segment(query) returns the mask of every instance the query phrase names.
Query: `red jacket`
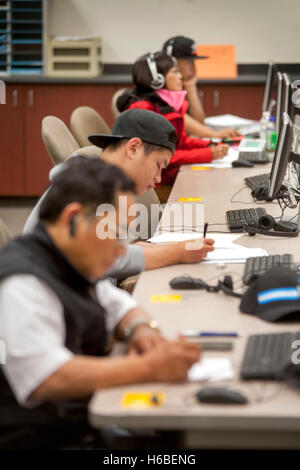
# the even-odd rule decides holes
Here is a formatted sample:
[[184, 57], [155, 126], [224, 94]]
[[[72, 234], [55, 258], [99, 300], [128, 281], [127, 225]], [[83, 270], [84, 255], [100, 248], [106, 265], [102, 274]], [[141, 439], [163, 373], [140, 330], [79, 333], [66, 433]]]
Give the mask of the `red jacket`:
[[[162, 173], [162, 179], [161, 184], [173, 184], [180, 166], [184, 164], [203, 163], [211, 162], [212, 158], [212, 152], [211, 148], [207, 148], [209, 141], [197, 138], [188, 137], [185, 132], [184, 117], [188, 107], [188, 102], [185, 100], [181, 109], [179, 112], [175, 111], [162, 115], [169, 120], [176, 130], [178, 136], [178, 140], [176, 145], [176, 149], [171, 159], [167, 168]], [[132, 102], [127, 109], [144, 109], [156, 112], [162, 114], [157, 106], [146, 100]]]

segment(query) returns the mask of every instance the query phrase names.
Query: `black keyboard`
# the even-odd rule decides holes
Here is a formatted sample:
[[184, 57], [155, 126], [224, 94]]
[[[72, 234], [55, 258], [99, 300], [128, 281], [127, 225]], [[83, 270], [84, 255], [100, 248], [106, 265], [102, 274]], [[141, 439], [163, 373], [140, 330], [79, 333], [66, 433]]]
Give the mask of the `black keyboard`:
[[252, 208], [246, 209], [234, 210], [226, 211], [226, 216], [228, 225], [231, 232], [242, 232], [246, 231], [246, 226], [250, 224], [251, 225], [257, 225], [259, 218], [263, 215], [268, 214], [264, 208]]
[[244, 284], [249, 285], [251, 281], [255, 279], [266, 272], [270, 269], [276, 266], [286, 267], [293, 269], [294, 265], [293, 255], [289, 254], [285, 254], [281, 255], [274, 255], [258, 257], [251, 257], [247, 259], [246, 263], [244, 268], [243, 279]]
[[284, 368], [292, 362], [292, 354], [296, 351], [292, 347], [292, 345], [295, 340], [300, 340], [300, 331], [296, 332], [292, 332], [273, 334], [253, 335], [248, 338], [241, 368], [240, 375], [242, 379], [277, 380], [282, 380]]
[[268, 173], [264, 174], [262, 174], [250, 177], [247, 177], [243, 180], [245, 180], [247, 186], [252, 190], [253, 190], [262, 185], [263, 184], [269, 185], [270, 174]]

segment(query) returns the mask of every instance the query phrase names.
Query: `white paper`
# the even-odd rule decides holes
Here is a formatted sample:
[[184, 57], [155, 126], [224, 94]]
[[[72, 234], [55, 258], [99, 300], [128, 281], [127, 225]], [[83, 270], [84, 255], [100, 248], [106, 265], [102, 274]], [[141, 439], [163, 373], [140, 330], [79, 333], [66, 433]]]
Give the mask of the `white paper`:
[[206, 263], [217, 263], [221, 262], [232, 263], [241, 263], [246, 261], [249, 257], [266, 256], [268, 255], [265, 249], [259, 248], [247, 248], [241, 247], [237, 248], [233, 248], [216, 248], [215, 251], [208, 253], [206, 259], [205, 257], [202, 261]]
[[211, 116], [207, 118], [205, 118], [205, 124], [210, 126], [219, 128], [226, 127], [240, 128], [242, 126], [248, 126], [254, 124], [256, 121], [243, 118], [240, 117], [235, 115], [229, 114], [225, 114], [223, 115], [215, 116]]
[[[196, 239], [202, 239], [204, 233], [196, 232], [163, 232], [162, 234], [156, 235], [148, 240], [149, 242], [157, 244], [162, 243], [174, 242], [178, 242]], [[239, 248], [239, 245], [233, 245], [231, 244], [243, 235], [242, 233], [230, 233], [226, 234], [212, 233], [207, 233], [206, 237], [211, 238], [215, 240], [215, 247], [220, 246], [220, 247], [232, 245], [232, 247]]]
[[189, 381], [201, 381], [206, 380], [215, 381], [232, 379], [234, 376], [234, 370], [231, 362], [228, 358], [216, 357], [207, 357], [198, 362], [191, 367], [188, 372], [188, 377]]
[[238, 159], [239, 153], [238, 146], [233, 146], [235, 147], [229, 147], [228, 151], [225, 157], [221, 158], [223, 159], [214, 160], [210, 163], [198, 164], [194, 164], [188, 165], [190, 168], [199, 166], [203, 167], [222, 168], [231, 168], [232, 166], [232, 162]]

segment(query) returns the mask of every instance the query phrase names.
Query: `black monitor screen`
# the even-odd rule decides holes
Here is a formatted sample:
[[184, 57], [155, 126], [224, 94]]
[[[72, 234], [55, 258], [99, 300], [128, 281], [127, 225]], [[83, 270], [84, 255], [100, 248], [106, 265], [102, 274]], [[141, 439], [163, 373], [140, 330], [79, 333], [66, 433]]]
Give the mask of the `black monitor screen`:
[[291, 119], [287, 113], [283, 113], [282, 123], [280, 129], [280, 131], [276, 148], [270, 175], [268, 199], [274, 199], [281, 188], [287, 168], [288, 163], [292, 144], [293, 134], [293, 128]]
[[283, 86], [282, 95], [283, 105], [282, 112], [287, 112], [290, 117], [292, 121], [294, 118], [294, 105], [292, 99], [293, 91], [294, 91], [292, 82], [289, 75], [285, 73], [283, 73]]
[[263, 112], [268, 110], [271, 101], [276, 79], [276, 65], [272, 62], [270, 62], [268, 66], [267, 76], [266, 81], [263, 100], [262, 110]]
[[278, 135], [279, 133], [283, 110], [283, 76], [281, 72], [277, 72], [277, 86], [276, 107], [276, 111], [275, 126], [276, 124], [275, 130]]

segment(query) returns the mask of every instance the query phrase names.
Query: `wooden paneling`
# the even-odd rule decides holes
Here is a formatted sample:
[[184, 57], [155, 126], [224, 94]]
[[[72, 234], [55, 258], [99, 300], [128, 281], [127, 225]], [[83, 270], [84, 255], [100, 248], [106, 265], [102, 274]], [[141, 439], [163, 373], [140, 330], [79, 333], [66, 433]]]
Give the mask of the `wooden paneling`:
[[21, 86], [6, 85], [6, 104], [0, 104], [0, 190], [0, 194], [4, 196], [24, 195], [24, 154], [23, 150], [24, 132], [24, 124], [23, 117], [24, 113], [23, 106], [23, 91]]

